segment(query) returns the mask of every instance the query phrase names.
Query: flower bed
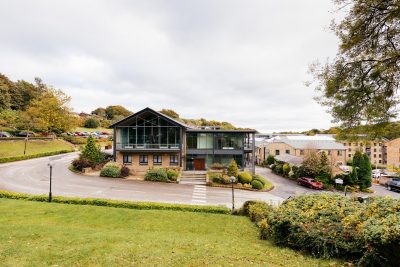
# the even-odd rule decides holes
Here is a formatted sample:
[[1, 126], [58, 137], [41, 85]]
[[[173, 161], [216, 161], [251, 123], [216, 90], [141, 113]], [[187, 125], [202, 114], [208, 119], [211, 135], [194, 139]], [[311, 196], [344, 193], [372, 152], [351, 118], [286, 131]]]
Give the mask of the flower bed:
[[[253, 175], [247, 172], [239, 172], [237, 179], [235, 176], [234, 188], [237, 189], [247, 190], [254, 191], [268, 191], [273, 190], [274, 186], [262, 176], [257, 174]], [[232, 186], [230, 181], [230, 177], [223, 172], [211, 170], [207, 172], [207, 176], [208, 186], [218, 187], [222, 187], [231, 188]]]

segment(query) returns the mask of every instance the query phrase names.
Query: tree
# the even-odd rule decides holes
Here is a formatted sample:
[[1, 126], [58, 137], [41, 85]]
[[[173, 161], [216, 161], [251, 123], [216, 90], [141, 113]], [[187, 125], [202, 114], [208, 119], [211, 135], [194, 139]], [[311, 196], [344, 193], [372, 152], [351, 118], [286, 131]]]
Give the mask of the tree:
[[268, 155], [268, 156], [266, 160], [268, 165], [271, 165], [275, 163], [275, 159], [273, 155]]
[[104, 108], [101, 107], [97, 108], [91, 112], [91, 114], [100, 116], [101, 117], [105, 118], [106, 116], [106, 109]]
[[320, 159], [318, 154], [316, 150], [309, 149], [311, 150], [307, 150], [303, 159], [303, 161], [302, 165], [304, 169], [305, 172], [310, 176], [315, 177], [319, 174], [320, 168]]
[[46, 88], [44, 93], [37, 99], [32, 100], [26, 112], [26, 114], [29, 119], [33, 124], [35, 129], [44, 131], [49, 132], [60, 132], [67, 131], [75, 127], [77, 122], [75, 118], [72, 114], [71, 110], [68, 105], [70, 100], [70, 97], [66, 95], [60, 90], [56, 90], [52, 88]]
[[343, 20], [339, 23], [333, 22], [332, 29], [340, 39], [340, 45], [338, 54], [333, 62], [329, 62], [322, 66], [318, 64], [311, 65], [310, 69], [318, 83], [316, 90], [321, 93], [319, 101], [322, 105], [330, 107], [330, 112], [336, 122], [341, 122], [343, 127], [351, 129], [363, 124], [370, 124], [380, 128], [397, 114], [396, 108], [399, 102], [399, 96], [397, 92], [400, 82], [400, 0], [335, 0], [333, 1], [342, 8], [339, 10], [348, 10]]
[[159, 112], [161, 113], [175, 119], [179, 119], [179, 114], [173, 110], [171, 109], [163, 109]]
[[372, 170], [370, 160], [367, 154], [363, 153], [362, 158], [360, 164], [359, 185], [362, 190], [368, 188], [372, 186]]
[[105, 109], [106, 113], [106, 118], [110, 120], [116, 119], [114, 118], [117, 116], [119, 116], [126, 117], [134, 113], [119, 105], [115, 105], [113, 106], [109, 106]]
[[98, 164], [102, 162], [104, 158], [102, 152], [101, 154], [100, 146], [96, 145], [95, 139], [91, 136], [90, 135], [87, 139], [87, 141], [85, 146], [81, 154], [81, 157], [86, 159], [95, 164]]
[[99, 126], [99, 121], [94, 118], [87, 118], [85, 121], [84, 127], [89, 128], [98, 128]]
[[233, 158], [227, 168], [227, 172], [228, 176], [232, 176], [237, 177], [238, 175], [238, 166], [235, 160]]

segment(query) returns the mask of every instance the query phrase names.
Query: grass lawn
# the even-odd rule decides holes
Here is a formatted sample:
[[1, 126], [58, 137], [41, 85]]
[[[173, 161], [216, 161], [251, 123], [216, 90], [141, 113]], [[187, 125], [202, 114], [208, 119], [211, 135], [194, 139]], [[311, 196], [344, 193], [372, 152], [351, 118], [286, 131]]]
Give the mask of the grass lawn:
[[98, 131], [101, 132], [105, 132], [112, 133], [112, 129], [106, 128], [100, 128], [102, 127], [96, 128], [88, 128], [82, 127], [78, 127], [72, 132], [87, 132], [89, 133]]
[[[43, 141], [45, 140], [29, 140], [27, 143], [26, 155], [32, 155], [36, 154], [56, 151], [67, 150], [73, 148], [73, 146], [66, 142], [61, 140]], [[15, 141], [0, 141], [0, 158], [19, 156], [23, 156], [25, 141], [23, 140], [17, 140]]]
[[0, 199], [0, 262], [6, 266], [128, 266], [136, 265], [145, 266], [203, 266], [207, 265], [242, 266], [246, 265], [265, 266], [339, 266], [341, 262], [316, 259], [285, 248], [276, 247], [266, 241], [258, 239], [258, 229], [245, 217], [204, 213], [152, 210], [134, 210], [115, 208], [31, 202], [19, 200]]

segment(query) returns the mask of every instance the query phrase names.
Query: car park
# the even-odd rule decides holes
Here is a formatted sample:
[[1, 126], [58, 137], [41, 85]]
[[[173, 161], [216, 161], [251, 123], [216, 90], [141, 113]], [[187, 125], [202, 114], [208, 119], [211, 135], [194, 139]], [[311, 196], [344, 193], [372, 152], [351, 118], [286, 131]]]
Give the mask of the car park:
[[32, 132], [27, 132], [23, 131], [16, 134], [17, 137], [33, 137], [34, 135], [34, 133]]
[[312, 189], [316, 189], [321, 190], [323, 189], [323, 184], [319, 182], [312, 178], [304, 177], [302, 177], [297, 179], [297, 183], [300, 185], [308, 187]]
[[400, 191], [400, 178], [393, 178], [391, 181], [387, 182], [386, 186], [389, 191]]
[[7, 138], [12, 137], [10, 136], [12, 135], [7, 132], [0, 132], [0, 138]]

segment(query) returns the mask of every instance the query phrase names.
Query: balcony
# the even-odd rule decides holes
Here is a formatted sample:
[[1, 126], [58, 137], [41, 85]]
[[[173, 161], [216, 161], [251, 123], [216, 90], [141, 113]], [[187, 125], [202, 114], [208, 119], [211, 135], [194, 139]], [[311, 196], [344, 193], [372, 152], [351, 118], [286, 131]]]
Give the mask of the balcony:
[[135, 144], [121, 143], [117, 143], [116, 148], [116, 150], [121, 151], [180, 151], [180, 144]]

